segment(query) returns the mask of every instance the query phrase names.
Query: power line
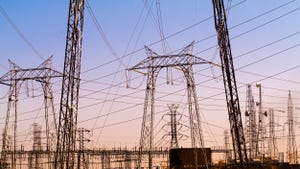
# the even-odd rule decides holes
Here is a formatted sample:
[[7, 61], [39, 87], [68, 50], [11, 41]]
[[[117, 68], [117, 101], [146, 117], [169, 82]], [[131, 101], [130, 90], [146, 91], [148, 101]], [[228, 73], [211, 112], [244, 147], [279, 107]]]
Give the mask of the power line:
[[126, 67], [123, 63], [118, 56], [116, 52], [112, 46], [101, 26], [92, 9], [90, 5], [88, 0], [86, 1], [87, 3], [87, 8], [89, 13], [92, 18], [92, 20], [97, 29], [98, 32], [105, 43], [105, 44], [112, 54], [114, 58], [118, 60], [120, 64], [121, 65], [126, 68]]
[[[45, 59], [32, 44], [26, 37], [13, 21], [9, 16], [6, 11], [1, 7], [3, 6], [0, 6], [0, 11], [1, 13], [13, 28], [16, 32], [33, 51], [41, 60], [45, 60]], [[6, 69], [8, 70], [7, 67]]]
[[[138, 49], [133, 51], [120, 57], [119, 59], [115, 59], [102, 64], [89, 69], [82, 72], [84, 73], [97, 69], [104, 66], [112, 63], [129, 56], [144, 50], [144, 48], [140, 48]], [[168, 39], [177, 35], [188, 30], [205, 22], [212, 19], [213, 17], [212, 15], [202, 20], [183, 29], [172, 34], [166, 36], [164, 40]], [[236, 4], [232, 5], [231, 9], [232, 9], [242, 4], [248, 0], [244, 0]], [[153, 42], [146, 45], [150, 47], [161, 42], [161, 40], [160, 40]]]
[[[294, 33], [277, 40], [264, 45], [255, 49], [249, 51], [245, 53], [235, 57], [236, 58], [238, 58], [249, 54], [264, 48], [270, 46], [274, 44], [282, 41], [292, 37], [298, 35], [300, 32], [296, 32]], [[234, 39], [259, 28], [277, 20], [282, 17], [292, 13], [296, 11], [294, 10], [291, 11], [274, 19], [272, 19], [272, 20], [262, 24], [263, 25], [256, 26], [256, 27], [246, 31], [242, 33], [237, 35], [233, 38], [230, 39]], [[213, 46], [196, 53], [197, 54], [203, 53], [203, 52], [215, 47], [217, 46], [215, 45]], [[215, 34], [211, 36], [209, 36], [199, 41], [196, 42], [198, 42], [206, 40], [215, 36]], [[233, 26], [234, 28], [243, 24], [247, 22], [245, 21], [240, 24]], [[264, 13], [264, 14], [269, 13], [275, 11], [273, 10], [269, 10], [269, 11]], [[253, 20], [254, 19], [250, 19], [246, 21], [248, 22], [249, 22]], [[285, 5], [281, 5], [280, 7], [282, 7], [287, 4], [283, 4]], [[289, 1], [288, 4], [292, 2], [294, 1]], [[279, 7], [274, 8], [277, 9], [279, 9]], [[253, 18], [257, 18], [259, 17], [255, 17]], [[104, 76], [102, 77], [106, 77], [108, 76]], [[299, 8], [296, 9], [299, 10]], [[260, 17], [262, 16], [261, 14]]]
[[[299, 46], [300, 44], [296, 44], [298, 45], [295, 45], [291, 47], [289, 47], [283, 50], [279, 51], [275, 53], [262, 58], [253, 62], [247, 64], [243, 66], [238, 68], [239, 69], [235, 69], [238, 71], [244, 68], [258, 63], [265, 60], [273, 57], [283, 53], [290, 50], [295, 48]], [[269, 77], [265, 77], [264, 80], [265, 78], [268, 79], [274, 77], [272, 76], [267, 76]], [[293, 68], [288, 70], [288, 71], [293, 70], [299, 67], [295, 67]], [[208, 79], [210, 80], [206, 80], [209, 81], [214, 80], [212, 79]], [[112, 86], [108, 87], [108, 88], [112, 88], [110, 87]]]
[[[277, 76], [281, 74], [285, 73], [292, 70], [296, 69], [300, 67], [300, 65], [293, 67], [288, 69], [272, 75], [258, 80], [251, 83], [254, 83], [260, 81], [260, 82], [268, 79], [272, 77]], [[223, 94], [225, 93], [223, 92], [219, 93], [218, 93], [214, 95], [208, 96], [210, 97], [205, 97], [205, 98], [198, 100], [200, 101], [215, 97], [216, 96]], [[135, 106], [131, 106], [125, 109], [131, 108], [134, 108]], [[242, 85], [237, 88], [239, 88], [243, 86], [244, 86], [246, 85]], [[141, 104], [137, 104], [136, 107], [138, 105], [142, 105], [142, 102]], [[94, 117], [94, 118], [98, 118], [99, 117]], [[80, 122], [84, 122], [85, 121], [80, 121]], [[90, 119], [91, 121], [93, 118]], [[109, 113], [112, 114], [114, 113]], [[197, 83], [196, 85], [198, 85]], [[123, 108], [122, 110], [124, 110]], [[88, 120], [84, 120], [86, 121]]]
[[[296, 1], [294, 0], [292, 0], [280, 5], [254, 17], [240, 23], [228, 29], [230, 30], [240, 26], [244, 24], [252, 21], [266, 15], [290, 4]], [[248, 33], [266, 25], [275, 21], [281, 18], [299, 10], [298, 8], [294, 10], [293, 10], [267, 22], [252, 29], [237, 35], [234, 37], [233, 37], [229, 39], [234, 39], [240, 36]], [[188, 30], [213, 18], [212, 14], [211, 16], [204, 19], [198, 22], [179, 31], [175, 33], [169, 35], [165, 37], [165, 40], [177, 35]], [[99, 68], [117, 61], [118, 59], [115, 59], [110, 61], [94, 67], [88, 70], [84, 71], [84, 73], [88, 72], [89, 71], [94, 70]], [[119, 59], [120, 59], [127, 57], [143, 50], [143, 48], [141, 48], [127, 54], [120, 57]], [[216, 36], [216, 34], [214, 34], [195, 42], [197, 43], [196, 44], [212, 38]], [[161, 40], [158, 40], [147, 45], [147, 46], [151, 46], [161, 42]], [[234, 5], [232, 5], [232, 8], [234, 8], [247, 1], [242, 1]], [[212, 47], [210, 47], [197, 53], [201, 53], [217, 46], [215, 45]], [[182, 49], [177, 49], [180, 50]], [[178, 50], [174, 51], [175, 52]]]

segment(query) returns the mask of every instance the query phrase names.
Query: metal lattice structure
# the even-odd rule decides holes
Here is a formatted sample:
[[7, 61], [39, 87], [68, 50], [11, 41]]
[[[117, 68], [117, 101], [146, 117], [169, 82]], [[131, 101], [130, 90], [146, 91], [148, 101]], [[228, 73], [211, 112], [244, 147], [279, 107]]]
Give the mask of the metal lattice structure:
[[294, 109], [291, 95], [291, 91], [289, 91], [288, 98], [288, 106], [287, 108], [288, 118], [287, 122], [288, 126], [288, 134], [287, 151], [287, 157], [290, 164], [296, 164], [297, 160], [297, 151], [296, 144], [295, 133], [294, 124], [295, 126], [294, 119]]
[[278, 157], [278, 149], [276, 139], [275, 127], [274, 110], [275, 109], [271, 108], [268, 110], [269, 122], [269, 130], [268, 147], [268, 153], [269, 157], [274, 158]]
[[[130, 169], [137, 168], [137, 157], [139, 153], [138, 149], [136, 148], [118, 147], [114, 147], [110, 149], [105, 149], [99, 147], [92, 149], [86, 149], [82, 152], [79, 147], [75, 152], [77, 157], [81, 154], [84, 153], [88, 160], [85, 167], [92, 169], [98, 169], [98, 168], [102, 169], [123, 168]], [[40, 150], [27, 150], [22, 147], [15, 152], [11, 151], [7, 151], [7, 154], [10, 158], [14, 152], [17, 159], [17, 169], [49, 169], [49, 167], [47, 159], [48, 151], [46, 151], [44, 147]], [[154, 160], [161, 161], [167, 161], [169, 150], [168, 148], [155, 147], [153, 152]], [[7, 167], [1, 167], [1, 169], [11, 169], [10, 165]], [[76, 168], [82, 168], [82, 165], [77, 165]], [[162, 163], [163, 167], [167, 167], [167, 164], [163, 164]], [[213, 150], [213, 152], [219, 152], [219, 150]], [[53, 165], [54, 161], [50, 161], [51, 165]], [[54, 152], [50, 152], [52, 155], [56, 152], [52, 151]], [[146, 155], [147, 152], [142, 152]], [[77, 158], [75, 163], [78, 163]]]
[[258, 121], [257, 138], [257, 142], [258, 146], [257, 151], [258, 156], [263, 157], [265, 156], [266, 152], [266, 148], [265, 144], [266, 134], [265, 117], [267, 117], [267, 112], [264, 112], [263, 109], [262, 92], [262, 85], [260, 84], [256, 84], [256, 86], [259, 90], [259, 102], [257, 102], [258, 109]]
[[147, 69], [147, 81], [146, 94], [144, 106], [144, 110], [141, 133], [140, 140], [138, 162], [138, 168], [142, 167], [141, 166], [142, 156], [142, 152], [148, 152], [148, 167], [152, 169], [152, 161], [153, 155], [152, 155], [154, 139], [153, 130], [154, 117], [155, 109], [155, 90], [157, 77], [161, 69], [169, 67], [175, 67], [183, 72], [187, 83], [188, 99], [189, 111], [191, 138], [191, 146], [194, 148], [199, 147], [203, 148], [204, 144], [202, 136], [202, 131], [200, 121], [199, 106], [198, 104], [196, 91], [195, 82], [193, 74], [192, 65], [197, 64], [206, 64], [210, 62], [198, 57], [191, 54], [193, 48], [194, 42], [193, 42], [186, 47], [177, 55], [159, 55], [151, 50], [146, 45], [145, 47], [147, 55], [147, 58], [131, 68], [127, 71], [137, 71], [141, 69]]
[[227, 24], [226, 13], [223, 0], [212, 0], [213, 5], [214, 9], [214, 14], [215, 26], [217, 33], [219, 49], [220, 49], [220, 55], [224, 85], [227, 103], [228, 113], [229, 117], [230, 129], [232, 140], [234, 155], [235, 163], [238, 160], [241, 166], [248, 166], [248, 160], [247, 156], [245, 140], [242, 121], [238, 94], [235, 77], [234, 65], [233, 65], [231, 49], [228, 31]]
[[63, 75], [61, 95], [58, 127], [57, 144], [55, 156], [55, 168], [66, 169], [73, 169], [75, 166], [75, 159], [76, 139], [77, 121], [79, 93], [80, 79], [81, 62], [82, 46], [82, 39], [84, 16], [84, 0], [70, 0], [69, 9], [68, 20], [65, 55]]
[[[41, 83], [44, 93], [45, 112], [46, 132], [46, 138], [47, 142], [45, 146], [50, 147], [50, 134], [49, 114], [53, 114], [53, 120], [55, 124], [55, 117], [53, 103], [52, 90], [50, 80], [53, 78], [62, 77], [61, 73], [52, 69], [51, 70], [52, 56], [46, 60], [39, 66], [36, 68], [23, 69], [11, 61], [9, 61], [10, 65], [10, 71], [8, 72], [0, 78], [0, 83], [5, 84], [9, 86], [9, 91], [7, 112], [6, 116], [5, 125], [3, 133], [2, 147], [1, 156], [1, 166], [5, 168], [8, 165], [7, 160], [8, 162], [7, 152], [9, 151], [7, 146], [8, 138], [8, 125], [10, 121], [10, 117], [13, 117], [14, 122], [13, 131], [14, 129], [13, 136], [13, 153], [10, 154], [12, 160], [10, 164], [11, 168], [16, 168], [16, 158], [17, 147], [18, 115], [18, 98], [20, 91], [21, 85], [26, 81], [32, 80]], [[48, 161], [51, 161], [51, 156], [49, 152]], [[50, 149], [47, 148], [48, 152]], [[11, 115], [13, 111], [13, 116]]]
[[170, 148], [177, 148], [179, 147], [177, 135], [178, 135], [177, 126], [178, 122], [177, 121], [177, 115], [178, 115], [177, 113], [178, 105], [170, 104], [172, 105], [168, 105], [168, 107], [170, 111], [170, 115], [171, 121], [170, 119], [171, 131], [171, 137]]
[[248, 156], [251, 159], [253, 159], [257, 157], [257, 134], [256, 115], [255, 104], [251, 86], [250, 84], [247, 85], [246, 94], [246, 103], [245, 108], [246, 106], [245, 115], [245, 128], [246, 144]]
[[[41, 138], [42, 134], [41, 127], [39, 124], [35, 123], [32, 125], [33, 131], [33, 142], [32, 149], [34, 153], [35, 151], [36, 156], [35, 158], [31, 158], [30, 167], [34, 169], [40, 169], [41, 167], [40, 162], [41, 160], [39, 151], [40, 153], [42, 150], [42, 136]], [[49, 160], [48, 162], [50, 162]]]
[[77, 162], [78, 164], [78, 168], [87, 169], [89, 168], [89, 159], [88, 154], [84, 151], [86, 151], [85, 143], [88, 142], [90, 142], [90, 140], [86, 138], [85, 133], [89, 133], [90, 131], [90, 130], [83, 128], [78, 128], [78, 137], [79, 145], [78, 156], [77, 154], [78, 158]]
[[225, 154], [225, 162], [227, 162], [231, 160], [232, 159], [230, 149], [229, 137], [229, 133], [228, 130], [224, 130], [224, 145], [226, 153]]

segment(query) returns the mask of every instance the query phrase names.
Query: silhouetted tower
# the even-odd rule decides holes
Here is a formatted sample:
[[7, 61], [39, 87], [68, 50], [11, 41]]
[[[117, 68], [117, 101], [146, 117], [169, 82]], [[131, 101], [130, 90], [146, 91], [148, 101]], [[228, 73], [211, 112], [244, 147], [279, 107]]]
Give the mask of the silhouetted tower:
[[264, 112], [263, 110], [262, 93], [262, 88], [261, 84], [257, 83], [256, 86], [259, 90], [259, 102], [256, 103], [259, 109], [258, 114], [258, 130], [257, 135], [258, 149], [258, 153], [260, 157], [264, 157], [264, 156], [266, 153], [265, 141], [266, 137], [266, 130], [265, 121], [265, 117], [267, 117], [267, 112]]
[[245, 126], [246, 144], [248, 156], [251, 159], [253, 159], [257, 157], [257, 134], [256, 115], [255, 104], [253, 95], [252, 91], [251, 86], [250, 84], [247, 84], [246, 95], [246, 102], [245, 109], [246, 107], [245, 114]]
[[70, 0], [69, 9], [67, 31], [65, 54], [63, 75], [61, 95], [59, 117], [58, 131], [57, 138], [57, 144], [55, 156], [55, 168], [66, 169], [74, 169], [75, 167], [76, 132], [77, 128], [78, 103], [79, 97], [80, 76], [81, 64], [82, 44], [82, 40], [84, 16], [84, 0]]
[[274, 158], [278, 157], [278, 150], [276, 141], [275, 126], [274, 111], [275, 110], [271, 108], [268, 110], [269, 122], [269, 131], [268, 148], [268, 153], [269, 157]]
[[291, 95], [291, 91], [289, 91], [288, 98], [288, 104], [287, 108], [288, 118], [287, 122], [288, 126], [288, 136], [287, 151], [287, 155], [289, 163], [293, 164], [297, 163], [297, 151], [296, 147], [295, 132], [294, 127], [295, 123], [294, 122], [294, 109]]
[[224, 144], [226, 152], [225, 155], [225, 161], [227, 162], [231, 160], [232, 159], [231, 156], [230, 147], [229, 138], [229, 134], [228, 130], [224, 130]]
[[89, 133], [90, 131], [90, 130], [83, 128], [78, 128], [79, 147], [78, 156], [77, 155], [78, 161], [78, 167], [76, 168], [81, 169], [88, 169], [89, 167], [89, 158], [87, 153], [86, 152], [85, 144], [86, 142], [90, 142], [90, 140], [86, 138], [85, 133]]
[[153, 128], [154, 118], [155, 96], [156, 80], [161, 69], [169, 67], [175, 67], [183, 72], [187, 83], [188, 98], [189, 114], [191, 137], [191, 147], [194, 148], [199, 147], [203, 149], [204, 145], [200, 120], [198, 100], [193, 72], [192, 65], [197, 64], [211, 63], [198, 57], [191, 54], [194, 43], [193, 41], [192, 43], [183, 49], [179, 54], [173, 55], [159, 55], [151, 50], [146, 45], [145, 47], [147, 55], [147, 58], [128, 70], [129, 71], [137, 71], [141, 69], [147, 69], [147, 83], [143, 118], [142, 123], [142, 127], [140, 140], [138, 160], [138, 168], [142, 167], [141, 166], [143, 152], [147, 152], [148, 158], [148, 167], [152, 169], [152, 160], [153, 156], [152, 154], [154, 143], [154, 139]]
[[238, 93], [236, 84], [234, 67], [233, 63], [231, 50], [229, 37], [227, 25], [226, 13], [223, 0], [212, 0], [214, 9], [214, 13], [215, 27], [217, 32], [219, 51], [220, 49], [220, 56], [224, 85], [226, 97], [228, 112], [230, 126], [230, 130], [232, 138], [234, 157], [235, 162], [239, 162], [241, 168], [247, 166], [248, 166], [248, 161], [246, 149], [246, 144], [244, 135], [243, 128], [241, 113], [239, 102]]
[[178, 136], [177, 127], [178, 121], [177, 123], [177, 118], [178, 112], [177, 114], [178, 105], [170, 104], [172, 105], [168, 105], [170, 111], [171, 123], [170, 121], [171, 129], [171, 139], [170, 148], [177, 148], [179, 147], [178, 142], [177, 134]]

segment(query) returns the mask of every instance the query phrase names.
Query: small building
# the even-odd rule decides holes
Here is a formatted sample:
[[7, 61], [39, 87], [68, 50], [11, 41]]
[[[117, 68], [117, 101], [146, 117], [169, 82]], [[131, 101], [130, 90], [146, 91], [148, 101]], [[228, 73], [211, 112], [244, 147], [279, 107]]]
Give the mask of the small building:
[[211, 153], [211, 149], [209, 148], [177, 148], [175, 149], [170, 149], [169, 155], [170, 163], [170, 169], [206, 169], [208, 164], [209, 167], [210, 166], [212, 165]]

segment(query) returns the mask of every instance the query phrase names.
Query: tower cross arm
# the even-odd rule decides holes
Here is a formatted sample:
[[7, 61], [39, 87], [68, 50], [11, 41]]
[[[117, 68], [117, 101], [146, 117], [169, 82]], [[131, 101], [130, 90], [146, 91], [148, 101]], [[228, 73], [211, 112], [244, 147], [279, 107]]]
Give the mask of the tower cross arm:
[[62, 73], [59, 72], [50, 68], [33, 68], [31, 69], [25, 69], [11, 70], [5, 74], [1, 77], [0, 78], [0, 83], [5, 84], [10, 81], [25, 80], [35, 80], [43, 78], [51, 78], [62, 77]]
[[163, 55], [159, 55], [151, 50], [149, 47], [145, 46], [145, 49], [147, 54], [147, 58], [138, 63], [134, 66], [128, 69], [127, 70], [127, 71], [144, 69], [155, 68], [161, 68], [170, 67], [191, 65], [198, 64], [210, 64], [217, 65], [200, 57], [196, 56], [192, 54], [191, 53], [194, 43], [193, 41], [192, 43], [187, 46], [181, 51], [177, 54]]
[[181, 66], [199, 64], [212, 64], [212, 62], [206, 60], [191, 54], [180, 54], [176, 55], [165, 55], [152, 57], [148, 57], [142, 61], [131, 68], [127, 69], [128, 70], [146, 69], [151, 68], [161, 68], [168, 67]]

